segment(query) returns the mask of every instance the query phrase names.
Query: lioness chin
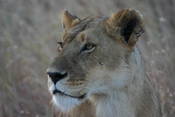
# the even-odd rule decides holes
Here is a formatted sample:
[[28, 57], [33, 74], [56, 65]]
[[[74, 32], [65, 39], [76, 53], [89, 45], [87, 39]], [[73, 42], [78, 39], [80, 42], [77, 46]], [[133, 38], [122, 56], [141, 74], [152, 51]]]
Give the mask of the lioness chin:
[[62, 41], [58, 42], [58, 47], [59, 55], [55, 58], [50, 66], [47, 70], [48, 76], [48, 84], [49, 90], [53, 98], [53, 102], [60, 111], [59, 117], [109, 117], [160, 117], [160, 107], [157, 94], [150, 81], [145, 75], [143, 63], [138, 50], [135, 45], [137, 41], [144, 31], [142, 18], [138, 12], [132, 9], [125, 9], [114, 14], [110, 17], [89, 17], [81, 19], [71, 14], [67, 11], [64, 11], [63, 16], [63, 20], [64, 34], [62, 38]]

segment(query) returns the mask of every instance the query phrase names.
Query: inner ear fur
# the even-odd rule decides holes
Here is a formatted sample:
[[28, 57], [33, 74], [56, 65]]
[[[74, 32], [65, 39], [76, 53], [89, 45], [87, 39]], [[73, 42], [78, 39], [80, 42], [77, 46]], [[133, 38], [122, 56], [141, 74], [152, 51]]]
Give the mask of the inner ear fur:
[[63, 17], [62, 21], [63, 25], [63, 28], [66, 30], [74, 26], [80, 22], [80, 19], [76, 16], [71, 14], [68, 10], [64, 10], [63, 13]]
[[119, 11], [120, 12], [114, 14], [106, 20], [106, 29], [108, 34], [114, 38], [119, 40], [126, 44], [127, 45], [131, 47], [133, 47], [137, 41], [140, 36], [141, 36], [144, 31], [144, 28], [141, 14], [137, 11], [132, 9], [126, 9]]

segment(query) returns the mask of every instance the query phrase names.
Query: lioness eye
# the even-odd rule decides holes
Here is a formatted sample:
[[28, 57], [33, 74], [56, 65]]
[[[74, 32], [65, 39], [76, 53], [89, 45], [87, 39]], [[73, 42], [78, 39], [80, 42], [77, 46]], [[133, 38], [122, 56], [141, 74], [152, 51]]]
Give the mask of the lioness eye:
[[92, 43], [87, 43], [81, 48], [80, 52], [85, 52], [89, 53], [93, 51], [95, 49], [96, 45]]

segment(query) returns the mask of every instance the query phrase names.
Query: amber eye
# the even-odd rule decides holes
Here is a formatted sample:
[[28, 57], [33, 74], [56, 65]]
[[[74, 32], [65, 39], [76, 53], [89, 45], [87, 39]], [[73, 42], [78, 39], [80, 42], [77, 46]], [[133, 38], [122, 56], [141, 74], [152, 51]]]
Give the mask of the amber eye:
[[80, 51], [82, 54], [82, 52], [89, 53], [93, 51], [94, 49], [95, 51], [96, 45], [92, 43], [87, 43], [85, 44], [84, 44]]

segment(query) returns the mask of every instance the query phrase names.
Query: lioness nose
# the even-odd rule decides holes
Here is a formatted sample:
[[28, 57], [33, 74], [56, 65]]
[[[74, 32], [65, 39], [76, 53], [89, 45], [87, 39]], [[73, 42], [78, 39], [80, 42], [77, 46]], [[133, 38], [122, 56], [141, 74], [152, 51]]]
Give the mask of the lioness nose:
[[56, 71], [58, 72], [53, 71], [55, 72], [47, 71], [47, 73], [55, 85], [59, 80], [60, 80], [67, 77], [68, 73], [66, 72], [60, 72]]

